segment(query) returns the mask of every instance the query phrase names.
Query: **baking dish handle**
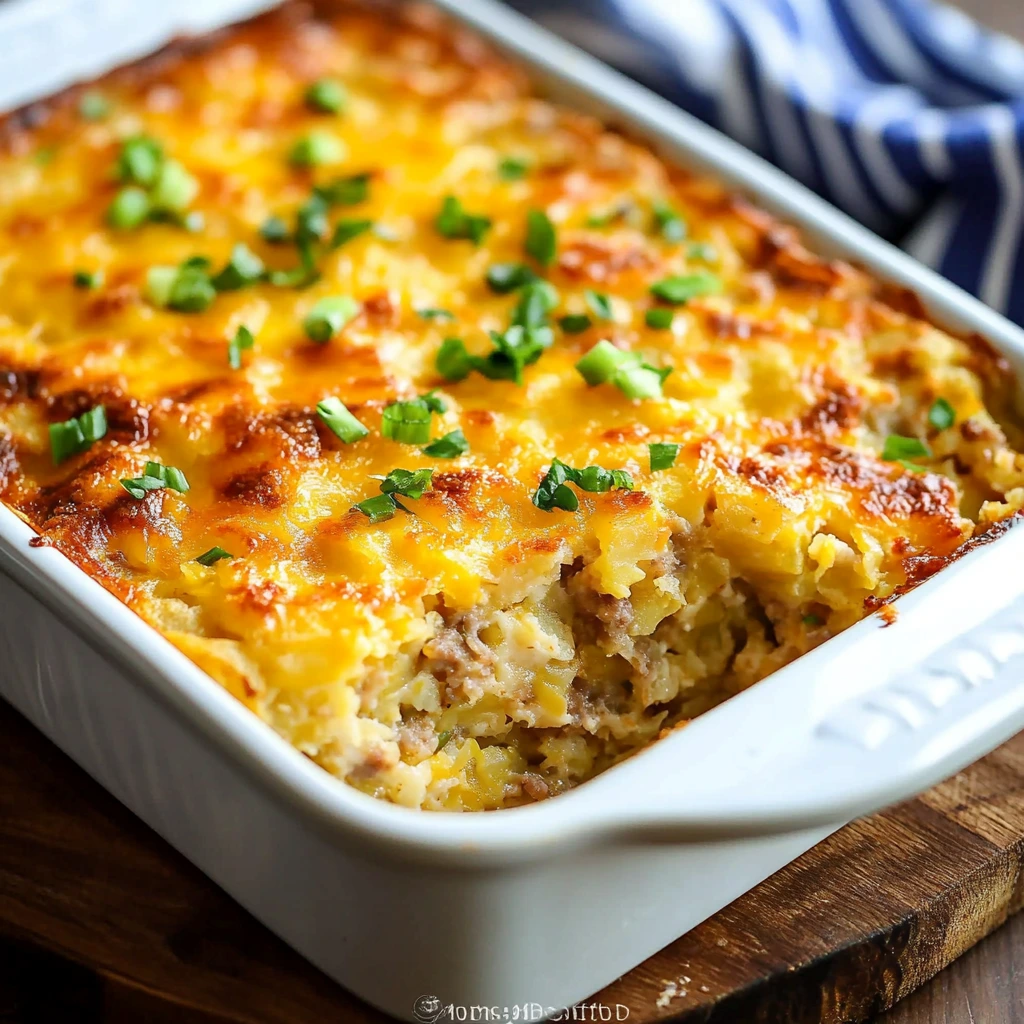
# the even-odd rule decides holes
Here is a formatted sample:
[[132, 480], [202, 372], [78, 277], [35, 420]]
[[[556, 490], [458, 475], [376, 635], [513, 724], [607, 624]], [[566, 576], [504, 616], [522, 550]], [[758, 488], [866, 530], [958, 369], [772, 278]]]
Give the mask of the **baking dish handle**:
[[[894, 676], [882, 686], [830, 709], [805, 734], [808, 740], [774, 758], [741, 781], [706, 791], [684, 805], [665, 788], [616, 823], [622, 836], [680, 841], [715, 840], [829, 829], [911, 797], [948, 778], [1024, 729], [1024, 600], [1019, 599], [979, 627], [946, 644], [914, 668]], [[769, 721], [749, 725], [749, 735], [770, 725]]]

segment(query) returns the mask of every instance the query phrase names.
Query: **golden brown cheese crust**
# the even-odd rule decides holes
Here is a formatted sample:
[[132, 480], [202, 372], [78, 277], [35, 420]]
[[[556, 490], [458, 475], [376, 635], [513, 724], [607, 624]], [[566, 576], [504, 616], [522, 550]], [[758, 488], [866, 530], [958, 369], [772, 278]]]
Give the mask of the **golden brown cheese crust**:
[[[326, 3], [315, 13], [298, 4], [112, 74], [98, 85], [113, 111], [95, 123], [79, 116], [80, 89], [6, 117], [0, 133], [0, 494], [40, 535], [104, 584], [307, 754], [365, 791], [417, 807], [500, 807], [560, 791], [801, 654], [953, 558], [972, 537], [1021, 507], [1024, 481], [1004, 364], [980, 340], [956, 340], [928, 323], [920, 307], [853, 267], [815, 257], [793, 231], [713, 182], [664, 163], [646, 148], [535, 96], [524, 73], [425, 7], [373, 9]], [[320, 282], [301, 290], [264, 283], [220, 294], [204, 313], [158, 309], [144, 291], [148, 269], [203, 254], [218, 268], [243, 241], [273, 269], [295, 264], [295, 249], [264, 243], [258, 229], [269, 215], [293, 216], [315, 184], [362, 171], [371, 176], [368, 199], [339, 213], [379, 225], [322, 257]], [[483, 355], [517, 299], [488, 289], [488, 266], [521, 259], [529, 209], [545, 210], [558, 229], [557, 259], [544, 274], [560, 293], [556, 317], [587, 311], [587, 289], [610, 296], [614, 317], [573, 335], [562, 330], [519, 385], [474, 374], [454, 384], [438, 374], [433, 359], [447, 335]], [[151, 135], [198, 180], [199, 233], [162, 222], [119, 231], [105, 221], [121, 139]], [[471, 450], [448, 463], [380, 435], [382, 408], [433, 389], [447, 402], [432, 436], [462, 428]], [[611, 385], [588, 387], [573, 365], [602, 338], [672, 369], [661, 398], [633, 401]], [[628, 470], [636, 490], [579, 494], [579, 512], [540, 511], [530, 499], [554, 456], [572, 465]], [[389, 521], [373, 525], [351, 506], [378, 493], [378, 479], [395, 468], [434, 468], [432, 488]], [[699, 271], [717, 274], [723, 290], [680, 306], [669, 331], [645, 325], [654, 281]], [[54, 466], [46, 428], [103, 404], [109, 431], [87, 451]], [[344, 294], [359, 300], [359, 315], [324, 346], [306, 337], [301, 321], [319, 298]], [[434, 220], [446, 194], [494, 221], [481, 244], [441, 236]], [[342, 141], [344, 156], [331, 166], [297, 170], [286, 158], [295, 140], [315, 129]], [[192, 487], [132, 497], [118, 481], [139, 475], [148, 459], [182, 469]], [[351, 98], [340, 116], [314, 112], [302, 100], [307, 85], [327, 74], [342, 79]], [[371, 433], [344, 445], [315, 412], [324, 397], [338, 396]], [[887, 434], [924, 438], [932, 452], [922, 470], [880, 458]], [[685, 240], [666, 240], [651, 217], [657, 203], [669, 202], [689, 225]], [[242, 324], [257, 337], [240, 370], [228, 366], [228, 341]], [[649, 443], [680, 445], [673, 469], [649, 471]], [[940, 397], [955, 409], [956, 425], [938, 430], [928, 412]], [[522, 180], [504, 181], [496, 169], [507, 155], [526, 161]], [[192, 560], [216, 544], [236, 556], [207, 568]], [[103, 271], [99, 289], [75, 288], [74, 273]], [[451, 323], [419, 315], [428, 307], [451, 311]]]

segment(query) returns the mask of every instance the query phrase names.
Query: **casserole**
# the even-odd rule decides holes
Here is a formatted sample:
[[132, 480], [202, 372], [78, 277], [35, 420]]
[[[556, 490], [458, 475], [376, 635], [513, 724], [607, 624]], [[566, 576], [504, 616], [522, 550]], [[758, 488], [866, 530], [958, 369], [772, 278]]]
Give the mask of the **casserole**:
[[[1019, 629], [1012, 608], [1017, 586], [993, 570], [995, 550], [1003, 566], [1020, 540], [1012, 529], [1000, 531], [904, 601], [893, 630], [862, 623], [737, 700], [556, 803], [472, 821], [427, 821], [344, 794], [223, 701], [188, 663], [52, 551], [28, 547], [25, 527], [8, 515], [4, 534], [5, 588], [27, 583], [36, 596], [11, 603], [4, 638], [17, 669], [9, 686], [11, 698], [105, 783], [253, 911], [333, 976], [389, 1011], [407, 1016], [417, 995], [436, 994], [442, 1002], [559, 1005], [585, 994], [709, 913], [850, 816], [922, 786], [976, 756], [1020, 726], [1020, 699], [1012, 679]], [[707, 132], [674, 117], [694, 154], [736, 184], [751, 185], [779, 211], [823, 235], [843, 229], [833, 247], [905, 286], [914, 286], [935, 316], [957, 330], [981, 329], [1011, 356], [1020, 348], [1016, 331], [867, 237]], [[499, 35], [541, 55], [539, 66], [569, 68], [566, 94], [576, 67], [593, 76], [597, 96], [614, 90], [623, 98], [598, 112], [633, 113], [638, 129], [665, 112], [657, 103], [507, 15], [483, 5], [461, 13], [490, 19]], [[66, 627], [41, 619], [37, 599], [58, 606], [114, 664], [103, 671], [96, 652], [53, 643], [51, 630], [66, 638]], [[179, 720], [161, 715], [154, 693], [192, 716], [189, 722], [217, 735], [220, 746], [203, 747]], [[954, 641], [921, 664], [923, 654], [999, 611], [965, 650]], [[667, 910], [659, 890], [681, 876], [696, 879]], [[484, 950], [480, 928], [511, 913], [500, 940]], [[450, 922], [452, 946], [436, 950], [429, 937], [440, 918]], [[397, 946], [409, 968], [397, 982], [386, 975]], [[586, 955], [559, 961], [550, 952], [577, 950], [586, 935]], [[264, 790], [247, 786], [242, 766], [260, 773]], [[536, 927], [546, 940], [527, 949], [522, 936]], [[148, 679], [153, 689], [130, 688], [125, 673]], [[101, 732], [117, 722], [125, 732], [110, 744]], [[380, 949], [356, 941], [373, 925]], [[609, 918], [625, 926], [597, 939]], [[210, 829], [217, 805], [233, 810]], [[88, 678], [102, 670], [108, 684], [99, 690]], [[682, 837], [693, 841], [681, 847], [654, 844]], [[68, 601], [70, 582], [88, 604]], [[582, 905], [586, 891], [600, 891], [603, 899]], [[723, 861], [725, 837], [761, 836], [729, 844]], [[121, 635], [117, 643], [99, 626], [103, 621]], [[953, 591], [973, 596], [970, 603], [952, 600]], [[657, 136], [671, 147], [672, 131]]]

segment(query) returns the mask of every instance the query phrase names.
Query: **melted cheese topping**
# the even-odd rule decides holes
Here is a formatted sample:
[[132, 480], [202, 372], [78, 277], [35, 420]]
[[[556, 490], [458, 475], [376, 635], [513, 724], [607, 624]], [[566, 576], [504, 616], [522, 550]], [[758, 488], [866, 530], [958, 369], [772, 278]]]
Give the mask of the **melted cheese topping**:
[[[364, 791], [412, 806], [471, 810], [521, 803], [573, 785], [831, 636], [934, 569], [1024, 500], [1005, 366], [981, 341], [955, 339], [927, 322], [914, 304], [849, 266], [816, 258], [791, 231], [712, 182], [666, 164], [645, 148], [537, 97], [521, 72], [422, 8], [382, 14], [336, 7], [317, 19], [290, 8], [112, 75], [97, 87], [112, 106], [108, 118], [83, 120], [76, 91], [7, 119], [0, 165], [0, 494], [41, 536], [98, 579], [301, 750]], [[296, 247], [264, 243], [258, 229], [271, 214], [291, 220], [316, 183], [368, 172], [368, 198], [330, 215], [372, 220], [376, 228], [318, 256], [321, 279], [303, 290], [264, 282], [220, 294], [203, 313], [172, 312], [146, 299], [147, 270], [202, 254], [218, 269], [242, 241], [275, 270], [296, 265]], [[478, 375], [447, 382], [434, 367], [443, 338], [459, 336], [476, 356], [491, 351], [490, 331], [505, 331], [518, 296], [492, 292], [485, 280], [490, 265], [523, 260], [558, 289], [553, 343], [516, 383]], [[121, 185], [111, 176], [124, 138], [150, 135], [198, 181], [199, 232], [155, 220], [129, 230], [110, 228], [105, 213]], [[461, 428], [470, 451], [447, 462], [381, 435], [382, 408], [437, 388], [447, 410], [433, 417], [433, 437]], [[602, 338], [671, 370], [660, 398], [632, 400], [611, 384], [589, 387], [573, 365]], [[635, 489], [579, 494], [579, 511], [541, 511], [530, 500], [552, 459], [628, 471]], [[379, 478], [397, 468], [434, 470], [432, 489], [377, 525], [351, 506], [379, 493]], [[677, 307], [669, 330], [646, 326], [655, 281], [701, 271], [716, 274], [722, 289]], [[53, 465], [47, 427], [103, 404], [110, 428], [89, 450]], [[325, 345], [307, 338], [302, 319], [322, 297], [355, 298], [360, 313]], [[442, 236], [434, 222], [446, 194], [493, 222], [480, 243]], [[547, 269], [523, 255], [528, 210], [544, 210], [557, 228], [557, 257]], [[148, 460], [181, 469], [191, 487], [131, 497], [119, 481], [140, 475]], [[344, 445], [315, 413], [326, 396], [339, 397], [371, 433]], [[295, 142], [314, 130], [340, 142], [330, 164], [303, 170], [287, 159]], [[343, 81], [349, 100], [340, 114], [311, 111], [304, 90], [323, 75]], [[931, 453], [905, 465], [880, 458], [889, 433], [923, 439]], [[242, 324], [256, 337], [239, 370], [229, 368], [228, 342]], [[665, 202], [681, 214], [687, 238], [666, 238], [654, 213]], [[651, 473], [648, 444], [679, 444], [675, 467]], [[955, 410], [955, 425], [938, 428], [928, 414], [939, 397]], [[558, 328], [558, 317], [588, 312], [593, 324], [575, 335]], [[216, 544], [235, 556], [206, 567], [193, 560]], [[595, 317], [587, 290], [609, 296], [611, 319]], [[103, 273], [98, 289], [74, 287], [78, 270]], [[509, 156], [527, 165], [518, 181], [498, 173]], [[451, 319], [426, 318], [417, 311], [441, 308]]]

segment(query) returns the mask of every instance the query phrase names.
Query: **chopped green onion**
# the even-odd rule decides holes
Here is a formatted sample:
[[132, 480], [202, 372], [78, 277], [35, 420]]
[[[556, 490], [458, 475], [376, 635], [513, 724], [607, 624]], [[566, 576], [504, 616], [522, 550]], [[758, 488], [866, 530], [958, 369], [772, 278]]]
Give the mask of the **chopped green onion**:
[[549, 266], [554, 262], [557, 249], [557, 239], [555, 227], [546, 213], [540, 210], [532, 209], [527, 212], [527, 228], [525, 244], [525, 251], [543, 266]]
[[580, 333], [588, 329], [592, 324], [591, 318], [585, 314], [569, 314], [560, 318], [558, 322], [563, 331], [570, 334]]
[[499, 294], [507, 294], [520, 288], [536, 279], [536, 275], [529, 267], [522, 263], [500, 263], [491, 265], [487, 270], [486, 279], [491, 290]]
[[326, 237], [330, 229], [328, 214], [329, 205], [323, 197], [315, 193], [308, 200], [301, 205], [296, 214], [296, 227], [294, 233], [294, 240], [297, 245], [306, 245]]
[[536, 279], [523, 285], [518, 301], [512, 312], [511, 319], [512, 324], [531, 329], [544, 327], [550, 314], [559, 302], [558, 292], [549, 282]]
[[469, 444], [461, 429], [456, 429], [435, 440], [421, 450], [428, 456], [444, 459], [453, 459], [469, 451]]
[[78, 109], [79, 116], [88, 121], [102, 121], [108, 116], [111, 110], [111, 103], [103, 94], [95, 90], [91, 90], [82, 94], [79, 100]]
[[303, 321], [303, 326], [306, 334], [310, 339], [319, 344], [326, 343], [359, 313], [360, 305], [350, 296], [338, 296], [320, 299], [306, 315]]
[[649, 444], [650, 471], [655, 472], [665, 470], [670, 468], [674, 465], [680, 449], [680, 445], [675, 443], [662, 442]]
[[365, 172], [338, 178], [327, 184], [315, 186], [315, 194], [331, 205], [355, 205], [365, 201], [369, 194], [370, 173]]
[[672, 325], [675, 315], [672, 309], [661, 307], [654, 307], [647, 310], [645, 314], [645, 323], [650, 327], [656, 329], [669, 329]]
[[692, 274], [668, 277], [651, 286], [650, 291], [656, 298], [673, 305], [684, 304], [693, 298], [717, 293], [722, 290], [722, 282], [718, 277], [705, 271]]
[[183, 473], [174, 467], [165, 466], [155, 462], [147, 462], [142, 477], [131, 479], [121, 479], [121, 484], [130, 495], [137, 499], [142, 499], [148, 491], [169, 488], [185, 494], [189, 489], [189, 485]]
[[208, 272], [208, 261], [195, 259], [186, 261], [178, 268], [159, 266], [150, 268], [147, 275], [146, 290], [148, 298], [154, 305], [180, 312], [192, 313], [205, 311], [214, 301], [216, 293]]
[[395, 514], [398, 506], [390, 494], [380, 494], [354, 505], [353, 509], [367, 516], [372, 524], [376, 524], [391, 519]]
[[215, 546], [194, 559], [196, 562], [206, 567], [210, 567], [222, 559], [231, 559], [235, 556], [218, 546]]
[[237, 370], [242, 367], [242, 351], [254, 348], [255, 337], [249, 328], [244, 325], [240, 325], [228, 345], [228, 360], [231, 368]]
[[439, 751], [445, 747], [453, 735], [453, 730], [449, 729], [442, 732], [437, 736], [437, 746], [435, 752]]
[[671, 242], [681, 242], [687, 235], [687, 225], [678, 212], [665, 202], [656, 202], [653, 206], [653, 213], [656, 224], [663, 238]]
[[430, 488], [433, 470], [429, 469], [412, 470], [396, 469], [388, 473], [380, 483], [381, 494], [357, 504], [352, 508], [366, 515], [373, 524], [391, 519], [399, 508], [406, 513], [410, 511], [394, 495], [399, 495], [417, 500]]
[[588, 289], [585, 293], [585, 300], [598, 319], [609, 321], [614, 319], [614, 313], [611, 301], [607, 295]]
[[432, 390], [421, 395], [418, 400], [423, 402], [431, 412], [442, 414], [447, 411], [447, 405], [443, 398], [438, 395], [436, 389]]
[[91, 271], [78, 270], [73, 274], [73, 283], [76, 288], [88, 290], [93, 290], [102, 286], [104, 279], [104, 274], [103, 270]]
[[93, 443], [104, 437], [107, 431], [107, 423], [104, 405], [99, 405], [77, 417], [73, 417], [61, 423], [49, 424], [49, 433], [52, 459], [55, 465], [61, 463], [73, 455], [82, 453], [89, 449]]
[[474, 361], [473, 368], [489, 379], [514, 381], [517, 385], [522, 384], [524, 367], [537, 361], [543, 351], [553, 343], [553, 333], [549, 327], [529, 328], [514, 324], [503, 333], [491, 331], [491, 339], [496, 349], [485, 358]]
[[427, 320], [440, 321], [451, 321], [455, 319], [454, 314], [447, 310], [442, 308], [423, 308], [415, 311], [420, 317]]
[[598, 466], [589, 466], [583, 469], [574, 469], [555, 457], [532, 499], [534, 505], [544, 511], [552, 511], [556, 508], [574, 512], [578, 507], [578, 498], [568, 486], [570, 482], [586, 491], [600, 493], [615, 489], [633, 490], [633, 480], [625, 470], [608, 470]]
[[802, 617], [802, 622], [809, 627], [815, 627], [820, 626], [824, 623], [820, 616], [810, 613]]
[[913, 465], [907, 466], [907, 462], [917, 457], [929, 457], [931, 452], [928, 446], [918, 438], [892, 434], [887, 437], [883, 448], [882, 457], [883, 461], [895, 461], [905, 465], [905, 468], [920, 468]]
[[633, 352], [624, 352], [616, 348], [610, 341], [602, 340], [577, 362], [576, 368], [591, 387], [604, 383], [612, 383], [629, 398], [636, 399], [661, 397], [663, 380], [671, 373], [671, 368], [658, 369], [644, 362], [640, 354]]
[[306, 105], [311, 109], [318, 112], [336, 114], [342, 111], [347, 102], [347, 93], [342, 83], [335, 79], [329, 78], [321, 78], [310, 84], [306, 90], [304, 97]]
[[41, 167], [49, 165], [55, 157], [57, 152], [56, 147], [51, 145], [39, 148], [34, 155], [34, 160], [37, 165]]
[[576, 369], [581, 374], [588, 385], [595, 386], [610, 380], [623, 364], [629, 360], [631, 353], [621, 351], [608, 340], [601, 340], [584, 356], [576, 364]]
[[412, 471], [401, 469], [395, 469], [389, 472], [379, 485], [381, 490], [385, 495], [398, 494], [413, 499], [419, 499], [431, 485], [433, 470], [428, 468]]
[[139, 135], [124, 140], [115, 169], [116, 176], [122, 182], [149, 187], [155, 184], [164, 160], [164, 152], [160, 143], [148, 136]]
[[457, 197], [448, 194], [443, 200], [441, 209], [434, 221], [436, 229], [442, 236], [451, 239], [467, 239], [479, 245], [490, 228], [492, 223], [491, 219], [485, 216], [468, 214]]
[[278, 216], [270, 216], [264, 221], [259, 230], [261, 236], [268, 244], [284, 244], [291, 241], [291, 235], [284, 219]]
[[313, 131], [297, 140], [289, 152], [288, 160], [293, 166], [299, 168], [311, 168], [340, 162], [346, 156], [346, 148], [343, 142], [331, 133], [319, 131]]
[[956, 418], [955, 410], [945, 398], [938, 397], [929, 410], [928, 419], [931, 426], [938, 430], [944, 430], [954, 425]]
[[162, 162], [150, 194], [150, 203], [154, 213], [181, 213], [192, 203], [199, 191], [199, 183], [185, 168], [179, 161], [169, 159]]
[[356, 418], [336, 396], [330, 396], [317, 403], [317, 414], [329, 429], [345, 443], [351, 443], [369, 435], [369, 430], [361, 423]]
[[431, 417], [434, 410], [426, 397], [411, 400], [394, 402], [385, 407], [382, 415], [381, 432], [383, 436], [403, 443], [414, 444], [423, 444], [430, 441]]
[[439, 373], [449, 381], [457, 381], [465, 379], [474, 370], [476, 357], [470, 356], [461, 338], [449, 337], [443, 341], [435, 359], [435, 366]]
[[233, 248], [228, 262], [222, 270], [212, 278], [212, 285], [218, 291], [228, 291], [235, 290], [254, 284], [262, 279], [265, 273], [265, 267], [262, 260], [243, 243], [236, 243]]
[[501, 180], [511, 182], [520, 180], [526, 176], [529, 170], [529, 163], [524, 159], [510, 156], [502, 159], [498, 165], [498, 175]]
[[367, 231], [373, 226], [373, 221], [366, 219], [342, 219], [337, 224], [331, 242], [332, 248], [337, 248]]
[[135, 186], [126, 186], [116, 194], [107, 212], [107, 220], [113, 227], [125, 230], [134, 228], [142, 224], [149, 217], [151, 210], [150, 200], [148, 194], [140, 188]]

